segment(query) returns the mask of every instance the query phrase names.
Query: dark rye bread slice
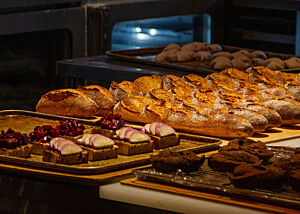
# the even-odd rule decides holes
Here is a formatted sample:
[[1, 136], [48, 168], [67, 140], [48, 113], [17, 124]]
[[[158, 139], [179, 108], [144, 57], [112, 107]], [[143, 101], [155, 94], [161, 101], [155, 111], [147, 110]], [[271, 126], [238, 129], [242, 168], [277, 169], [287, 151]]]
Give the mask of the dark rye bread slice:
[[144, 142], [138, 143], [130, 143], [125, 141], [117, 140], [114, 139], [115, 143], [119, 148], [118, 150], [118, 154], [129, 156], [129, 155], [133, 155], [145, 153], [152, 152], [153, 150], [153, 142], [152, 140]]
[[118, 148], [117, 146], [113, 146], [105, 148], [99, 149], [95, 149], [90, 147], [84, 146], [81, 145], [81, 146], [84, 150], [88, 151], [88, 161], [97, 161], [116, 158], [118, 157]]
[[26, 158], [31, 157], [31, 156], [33, 149], [33, 145], [31, 144], [26, 144], [28, 145], [23, 145], [13, 149], [3, 148], [0, 149], [0, 155], [12, 156]]
[[39, 141], [35, 141], [31, 142], [33, 146], [33, 150], [32, 153], [35, 154], [42, 155], [44, 151], [44, 150], [48, 149], [49, 145], [47, 143], [37, 142]]
[[174, 146], [179, 144], [180, 142], [179, 134], [176, 133], [171, 135], [161, 137], [152, 135], [149, 135], [153, 141], [155, 150], [156, 149], [160, 149], [169, 147]]
[[63, 164], [71, 165], [76, 164], [88, 163], [88, 152], [86, 151], [79, 153], [67, 155], [62, 155], [58, 152], [53, 150], [46, 149], [48, 150], [44, 150], [43, 155], [43, 161], [48, 162]]

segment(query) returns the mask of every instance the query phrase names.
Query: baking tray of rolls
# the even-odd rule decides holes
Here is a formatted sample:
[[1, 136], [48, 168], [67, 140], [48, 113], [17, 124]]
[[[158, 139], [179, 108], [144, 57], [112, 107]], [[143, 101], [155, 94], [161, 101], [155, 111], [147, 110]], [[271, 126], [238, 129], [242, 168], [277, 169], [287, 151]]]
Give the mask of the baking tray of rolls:
[[[181, 186], [187, 188], [211, 193], [257, 201], [266, 203], [295, 208], [300, 208], [300, 192], [295, 191], [289, 184], [287, 177], [282, 185], [274, 185], [274, 187], [262, 188], [252, 187], [246, 188], [248, 187], [235, 186], [227, 174], [227, 172], [216, 171], [209, 167], [207, 156], [205, 161], [198, 171], [184, 173], [180, 170], [173, 172], [162, 172], [158, 171], [152, 167], [147, 167], [133, 170], [138, 180], [142, 180], [166, 184], [170, 185]], [[274, 153], [273, 160], [280, 159], [285, 159], [291, 157], [294, 153], [295, 149], [284, 147], [276, 147], [268, 146], [268, 149]], [[246, 179], [242, 182], [252, 182]], [[273, 181], [269, 181], [270, 184]]]
[[[46, 169], [66, 172], [78, 174], [88, 174], [101, 173], [139, 165], [149, 163], [150, 155], [158, 152], [158, 150], [153, 150], [153, 152], [128, 156], [122, 155], [118, 155], [118, 157], [110, 159], [97, 161], [89, 161], [86, 163], [70, 165], [42, 161], [42, 155], [35, 154], [31, 154], [31, 157], [27, 158], [3, 155], [0, 155], [0, 161], [2, 162]], [[85, 133], [88, 133], [95, 125], [96, 117], [81, 119], [34, 112], [19, 110], [6, 110], [4, 111], [0, 111], [0, 130], [4, 130], [4, 132], [10, 128], [17, 132], [25, 133], [28, 134], [33, 131], [36, 126], [50, 125], [54, 127], [61, 123], [58, 122], [75, 119], [81, 124], [85, 125]], [[183, 151], [186, 150], [188, 151], [201, 152], [218, 148], [221, 143], [220, 140], [214, 138], [204, 137], [198, 135], [179, 133], [180, 137], [180, 144], [173, 147]], [[133, 124], [127, 124], [135, 128], [140, 128], [141, 126]], [[79, 137], [77, 135], [74, 139]]]
[[[209, 74], [218, 71], [231, 67], [242, 69], [252, 66], [266, 66], [273, 70], [276, 70], [288, 72], [300, 72], [300, 59], [293, 55], [264, 51], [256, 51], [253, 49], [214, 44], [211, 45], [216, 45], [221, 48], [213, 48], [209, 50], [205, 49], [197, 52], [192, 52], [192, 54], [187, 53], [181, 54], [180, 59], [176, 59], [178, 57], [172, 53], [166, 57], [157, 57], [163, 53], [169, 51], [168, 47], [175, 44], [170, 44], [169, 46], [163, 47], [157, 47], [136, 49], [107, 51], [106, 55], [110, 56], [117, 59], [139, 63], [148, 64], [161, 67], [205, 74]], [[288, 65], [283, 61], [292, 58], [291, 63], [293, 63]], [[181, 48], [193, 44], [192, 42], [184, 45], [180, 45]], [[216, 60], [217, 57], [221, 57], [222, 59]], [[224, 60], [224, 58], [230, 58], [230, 60]], [[254, 56], [250, 54], [254, 52]], [[198, 43], [202, 44], [209, 45], [204, 43]], [[205, 52], [209, 52], [206, 55]], [[247, 55], [245, 59], [244, 55]], [[188, 46], [187, 50], [189, 50]]]

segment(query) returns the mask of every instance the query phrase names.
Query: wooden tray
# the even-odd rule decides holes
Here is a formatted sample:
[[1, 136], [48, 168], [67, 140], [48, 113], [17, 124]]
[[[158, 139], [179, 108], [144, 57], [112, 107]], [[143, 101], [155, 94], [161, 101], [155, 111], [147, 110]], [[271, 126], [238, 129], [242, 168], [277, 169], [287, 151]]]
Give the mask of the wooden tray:
[[[152, 153], [148, 153], [136, 155], [128, 156], [119, 155], [118, 158], [99, 161], [89, 162], [87, 164], [69, 165], [51, 163], [42, 161], [42, 156], [33, 154], [31, 158], [21, 158], [10, 156], [0, 155], [0, 161], [10, 163], [36, 167], [67, 172], [73, 173], [84, 174], [100, 173], [143, 164], [149, 163], [150, 155], [159, 152], [155, 151]], [[6, 130], [10, 128], [23, 133], [27, 133], [32, 132], [37, 125], [44, 125], [48, 124], [54, 126], [58, 124], [60, 120], [74, 119], [78, 119], [79, 122], [85, 124], [87, 129], [91, 129], [96, 121], [92, 118], [91, 120], [87, 119], [82, 119], [67, 117], [46, 114], [20, 110], [8, 110], [4, 111], [0, 111], [0, 130]], [[197, 152], [202, 152], [218, 148], [221, 143], [220, 140], [212, 138], [199, 136], [200, 135], [180, 134], [181, 140], [181, 144], [174, 147], [180, 150], [185, 150]]]
[[[172, 173], [162, 173], [157, 171], [151, 167], [146, 167], [141, 169], [133, 170], [138, 180], [142, 180], [151, 181], [185, 187], [206, 192], [219, 194], [228, 196], [232, 196], [245, 199], [258, 201], [271, 204], [295, 208], [300, 208], [300, 193], [293, 190], [289, 185], [285, 184], [279, 188], [271, 190], [257, 189], [250, 189], [238, 188], [231, 184], [230, 180], [226, 174], [227, 173], [215, 171], [209, 168], [206, 160], [204, 164], [197, 172], [187, 173], [183, 173], [179, 171]], [[289, 157], [294, 154], [294, 150], [281, 148], [270, 147], [274, 152], [275, 156], [281, 157]]]
[[[199, 73], [204, 74], [208, 74], [220, 71], [219, 70], [215, 70], [209, 67], [209, 61], [199, 62], [196, 61], [184, 62], [164, 63], [155, 61], [155, 56], [162, 51], [166, 47], [154, 47], [152, 48], [131, 49], [127, 50], [119, 50], [107, 51], [106, 54], [107, 55], [117, 59], [134, 62], [148, 64], [156, 66], [163, 67], [180, 70]], [[284, 54], [272, 52], [264, 51], [269, 57], [278, 57], [282, 59], [286, 59], [295, 55]], [[226, 51], [233, 52], [238, 51], [242, 49], [254, 51], [251, 49], [229, 46], [222, 46], [223, 50]], [[299, 72], [300, 68], [295, 69], [284, 69], [279, 71], [290, 72]]]

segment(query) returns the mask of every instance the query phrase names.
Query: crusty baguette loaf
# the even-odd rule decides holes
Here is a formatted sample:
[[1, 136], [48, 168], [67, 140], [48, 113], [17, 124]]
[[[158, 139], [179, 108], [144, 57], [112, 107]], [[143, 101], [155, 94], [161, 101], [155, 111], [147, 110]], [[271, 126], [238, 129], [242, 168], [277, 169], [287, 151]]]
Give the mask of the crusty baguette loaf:
[[98, 107], [97, 114], [101, 114], [102, 115], [106, 114], [111, 115], [112, 113], [113, 108], [116, 103], [116, 101], [113, 96], [111, 92], [105, 88], [102, 87], [97, 85], [88, 85], [90, 86], [78, 87], [78, 90], [83, 92], [88, 95], [88, 97], [96, 103]]
[[98, 149], [94, 149], [90, 147], [84, 146], [81, 145], [81, 146], [84, 150], [88, 151], [88, 161], [96, 161], [110, 159], [119, 157], [118, 156], [118, 146], [114, 146], [107, 148]]
[[146, 123], [157, 122], [161, 122], [179, 130], [187, 131], [202, 134], [213, 136], [224, 137], [242, 137], [251, 136], [253, 133], [253, 128], [250, 122], [249, 122], [244, 118], [238, 115], [217, 113], [213, 115], [203, 115], [199, 114], [194, 111], [182, 108], [177, 108], [176, 106], [170, 107], [163, 105], [153, 103], [151, 104], [148, 97], [148, 104], [144, 103], [141, 98], [131, 97], [123, 99], [123, 103], [131, 103], [125, 107], [122, 102], [118, 103], [114, 109], [114, 113], [120, 113], [124, 119], [128, 121]]
[[31, 156], [33, 149], [33, 145], [31, 144], [26, 144], [28, 145], [23, 145], [13, 149], [1, 148], [0, 151], [0, 155], [12, 156], [26, 158], [31, 157]]
[[88, 152], [86, 151], [81, 152], [81, 153], [66, 155], [61, 155], [59, 152], [51, 150], [47, 149], [49, 150], [44, 150], [42, 160], [46, 162], [50, 162], [54, 163], [65, 164], [69, 165], [87, 163], [88, 161]]
[[151, 140], [147, 142], [139, 143], [135, 143], [133, 144], [128, 142], [117, 140], [115, 140], [115, 144], [119, 147], [118, 152], [118, 154], [125, 155], [127, 156], [139, 154], [151, 152], [153, 151], [153, 141]]
[[163, 87], [163, 80], [161, 76], [157, 75], [154, 75], [150, 76], [145, 76], [137, 78], [133, 83], [133, 94], [136, 95], [146, 95], [150, 91], [154, 89], [158, 89]]
[[42, 96], [38, 103], [36, 107], [36, 111], [38, 112], [51, 114], [67, 116], [82, 117], [89, 117], [97, 114], [97, 110], [98, 108], [95, 102], [90, 99], [86, 94], [78, 90], [72, 89], [61, 89], [57, 90], [51, 91]]

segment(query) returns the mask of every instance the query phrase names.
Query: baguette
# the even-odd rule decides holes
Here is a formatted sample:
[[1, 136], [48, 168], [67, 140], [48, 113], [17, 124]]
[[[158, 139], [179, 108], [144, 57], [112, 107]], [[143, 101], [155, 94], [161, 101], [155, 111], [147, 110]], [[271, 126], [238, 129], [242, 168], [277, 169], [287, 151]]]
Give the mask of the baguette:
[[119, 101], [127, 97], [132, 95], [133, 94], [133, 90], [134, 84], [132, 82], [128, 81], [123, 81], [120, 83], [118, 83], [114, 81], [112, 81], [109, 91], [111, 92], [116, 101]]
[[75, 89], [61, 89], [57, 90], [51, 91], [42, 96], [38, 103], [36, 107], [36, 111], [38, 112], [65, 116], [84, 117], [89, 117], [97, 114], [98, 107], [95, 102], [90, 99], [87, 95], [80, 91]]
[[97, 114], [98, 114], [105, 115], [103, 114], [111, 115], [112, 113], [113, 108], [116, 103], [116, 101], [111, 92], [108, 90], [100, 86], [96, 85], [89, 85], [91, 86], [78, 87], [78, 90], [83, 92], [92, 100], [96, 103], [98, 107]]
[[[140, 98], [131, 97], [123, 99], [123, 103], [131, 102], [130, 108], [125, 108], [120, 102], [115, 109], [114, 107], [114, 113], [120, 113], [124, 119], [128, 121], [146, 123], [157, 122], [161, 122], [166, 124], [176, 129], [191, 132], [213, 136], [224, 137], [242, 137], [251, 136], [253, 133], [253, 126], [246, 119], [242, 117], [237, 115], [218, 113], [214, 115], [203, 115], [195, 112], [195, 111], [182, 108], [177, 108], [176, 105], [167, 107], [167, 104], [162, 105], [160, 104], [151, 103], [145, 104]], [[138, 111], [134, 110], [138, 108]]]

